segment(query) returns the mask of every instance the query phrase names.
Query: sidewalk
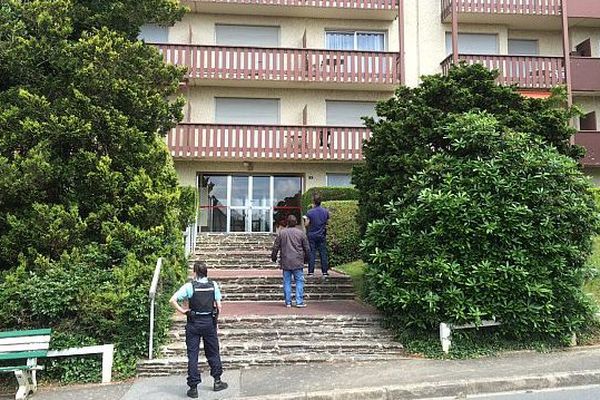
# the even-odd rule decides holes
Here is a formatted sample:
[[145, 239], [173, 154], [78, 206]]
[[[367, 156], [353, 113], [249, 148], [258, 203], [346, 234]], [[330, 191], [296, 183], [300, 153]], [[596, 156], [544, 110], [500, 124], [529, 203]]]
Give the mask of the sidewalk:
[[[234, 399], [248, 397], [267, 400], [286, 399], [336, 400], [341, 399], [417, 399], [421, 397], [436, 397], [475, 393], [486, 393], [510, 390], [534, 389], [600, 383], [600, 346], [548, 353], [522, 352], [507, 354], [500, 357], [471, 360], [435, 360], [409, 359], [397, 361], [355, 364], [328, 364], [254, 368], [224, 372], [223, 379], [229, 383], [229, 389], [216, 393], [211, 391], [212, 378], [208, 378], [199, 390], [201, 399]], [[51, 389], [42, 389], [32, 398], [42, 400], [118, 400], [162, 400], [185, 399], [185, 376], [170, 376], [166, 377], [137, 379], [132, 383], [119, 383], [105, 386], [97, 385]]]

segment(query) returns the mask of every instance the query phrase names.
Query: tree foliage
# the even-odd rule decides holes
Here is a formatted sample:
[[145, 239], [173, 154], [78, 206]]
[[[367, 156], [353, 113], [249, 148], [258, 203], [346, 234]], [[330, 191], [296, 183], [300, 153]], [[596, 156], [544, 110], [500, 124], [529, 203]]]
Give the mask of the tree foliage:
[[[584, 176], [573, 159], [563, 154], [568, 146], [556, 147], [543, 135], [510, 129], [502, 120], [486, 111], [447, 114], [443, 123], [430, 132], [431, 136], [441, 138], [444, 142], [427, 152], [414, 151], [421, 156], [418, 170], [404, 181], [399, 199], [384, 208], [385, 216], [369, 225], [365, 241], [365, 251], [368, 255], [367, 281], [370, 300], [404, 326], [432, 330], [441, 322], [460, 324], [475, 323], [496, 318], [502, 322], [502, 330], [518, 337], [539, 334], [566, 341], [572, 333], [580, 331], [593, 318], [593, 308], [581, 290], [587, 271], [584, 263], [591, 250], [591, 239], [598, 226], [598, 215], [589, 179]], [[455, 70], [454, 75], [469, 74], [469, 70]]]
[[368, 223], [385, 215], [384, 205], [402, 196], [412, 176], [422, 170], [424, 164], [436, 151], [449, 147], [449, 141], [441, 127], [447, 125], [454, 115], [472, 111], [484, 111], [496, 118], [500, 127], [528, 133], [555, 147], [560, 153], [576, 159], [583, 155], [583, 149], [568, 142], [575, 130], [569, 126], [569, 120], [577, 111], [560, 106], [563, 98], [559, 95], [546, 99], [534, 99], [521, 96], [515, 88], [497, 85], [495, 81], [497, 74], [479, 65], [451, 69], [448, 76], [433, 75], [423, 77], [420, 86], [416, 88], [400, 87], [393, 98], [379, 103], [376, 108], [378, 119], [366, 118], [366, 125], [372, 132], [372, 138], [364, 146], [365, 163], [355, 167], [353, 171], [353, 182], [360, 193], [359, 221], [363, 232]]
[[[183, 11], [174, 0], [117, 1], [41, 0], [28, 1], [6, 0], [0, 5], [0, 324], [4, 328], [53, 327], [65, 345], [77, 342], [116, 342], [120, 357], [141, 354], [147, 341], [147, 291], [156, 257], [163, 256], [167, 259], [163, 282], [168, 288], [185, 276], [180, 221], [185, 220], [176, 173], [162, 137], [181, 117], [182, 100], [168, 100], [176, 94], [183, 71], [164, 64], [157, 50], [135, 39], [141, 25], [148, 22], [169, 24], [181, 17]], [[166, 308], [158, 314], [164, 330], [168, 315]]]

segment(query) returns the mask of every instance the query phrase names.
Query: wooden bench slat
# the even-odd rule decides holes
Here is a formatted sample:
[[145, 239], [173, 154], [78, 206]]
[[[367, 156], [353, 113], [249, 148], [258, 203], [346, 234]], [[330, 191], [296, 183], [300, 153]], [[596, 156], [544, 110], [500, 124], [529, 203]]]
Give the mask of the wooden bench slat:
[[27, 336], [31, 336], [50, 335], [51, 333], [51, 329], [37, 329], [35, 330], [16, 330], [10, 331], [0, 332], [0, 338], [15, 337]]
[[25, 365], [21, 365], [19, 366], [14, 366], [4, 367], [0, 367], [0, 372], [10, 372], [22, 370], [26, 370], [36, 368], [34, 367]]
[[24, 343], [5, 345], [0, 344], [0, 353], [19, 352], [27, 351], [44, 350], [49, 350], [49, 342], [44, 342], [42, 343]]
[[22, 344], [33, 343], [50, 343], [50, 335], [45, 335], [43, 336], [26, 336], [18, 337], [0, 338], [0, 345]]
[[35, 358], [39, 358], [46, 357], [48, 351], [44, 350], [40, 350], [36, 351], [13, 352], [5, 353], [0, 353], [0, 360], [9, 360], [20, 359]]

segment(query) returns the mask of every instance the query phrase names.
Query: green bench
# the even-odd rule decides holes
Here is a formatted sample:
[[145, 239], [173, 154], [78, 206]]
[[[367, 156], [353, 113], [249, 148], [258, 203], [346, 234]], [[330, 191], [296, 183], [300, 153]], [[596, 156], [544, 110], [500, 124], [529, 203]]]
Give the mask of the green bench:
[[49, 350], [51, 329], [32, 330], [0, 332], [0, 363], [9, 365], [0, 367], [0, 372], [14, 372], [19, 384], [19, 388], [15, 396], [16, 400], [23, 400], [37, 390], [37, 382], [36, 371], [44, 368], [38, 365], [37, 360], [41, 358], [66, 357], [94, 354], [102, 354], [102, 383], [110, 383], [112, 372], [114, 345], [110, 344], [58, 350]]
[[37, 390], [37, 383], [36, 372], [43, 368], [37, 364], [38, 358], [44, 358], [48, 355], [51, 331], [51, 329], [38, 329], [36, 330], [14, 331], [0, 332], [0, 362], [9, 366], [0, 366], [0, 372], [14, 372], [19, 384], [19, 388], [15, 396], [15, 400], [21, 400], [26, 399], [29, 395]]

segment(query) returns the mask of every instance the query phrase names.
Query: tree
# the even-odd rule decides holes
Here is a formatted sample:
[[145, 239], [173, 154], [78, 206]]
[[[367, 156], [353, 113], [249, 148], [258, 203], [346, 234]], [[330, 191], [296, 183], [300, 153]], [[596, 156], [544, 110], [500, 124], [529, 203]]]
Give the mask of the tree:
[[502, 331], [520, 338], [538, 334], [568, 342], [571, 334], [584, 328], [593, 318], [593, 308], [581, 290], [586, 272], [585, 262], [591, 250], [592, 236], [598, 227], [598, 216], [589, 181], [572, 158], [562, 154], [539, 135], [511, 130], [489, 112], [469, 112], [448, 116], [444, 125], [439, 126], [431, 134], [444, 139], [444, 144], [420, 160], [420, 170], [405, 182], [400, 200], [385, 207], [385, 216], [369, 225], [365, 241], [365, 251], [369, 256], [366, 276], [371, 301], [406, 327], [433, 330], [441, 322], [460, 324], [475, 323], [496, 318], [502, 322]]
[[[145, 346], [147, 288], [158, 256], [167, 257], [162, 283], [168, 288], [185, 275], [180, 221], [184, 220], [176, 174], [162, 136], [181, 119], [182, 99], [170, 100], [177, 92], [184, 71], [165, 64], [156, 50], [135, 39], [142, 24], [149, 22], [169, 24], [180, 18], [184, 11], [172, 0], [90, 2], [82, 0], [7, 0], [0, 5], [0, 272], [0, 327], [51, 327], [55, 329], [53, 344], [77, 342], [115, 341], [121, 355], [139, 355]], [[167, 308], [158, 315], [164, 329], [168, 317]]]
[[353, 168], [353, 182], [360, 193], [359, 223], [363, 232], [369, 222], [384, 216], [384, 205], [401, 197], [412, 176], [422, 169], [424, 162], [437, 150], [446, 148], [449, 144], [442, 129], [454, 115], [471, 111], [485, 111], [496, 118], [501, 127], [529, 133], [556, 147], [560, 153], [578, 160], [583, 154], [583, 149], [568, 142], [575, 130], [569, 126], [569, 121], [576, 111], [562, 106], [563, 98], [559, 93], [548, 99], [534, 99], [521, 96], [515, 88], [497, 85], [495, 81], [497, 74], [479, 65], [452, 68], [447, 76], [436, 75], [423, 77], [422, 82], [418, 88], [399, 87], [393, 98], [379, 103], [376, 109], [379, 119], [367, 118], [366, 125], [372, 132], [372, 137], [364, 146], [365, 163]]

